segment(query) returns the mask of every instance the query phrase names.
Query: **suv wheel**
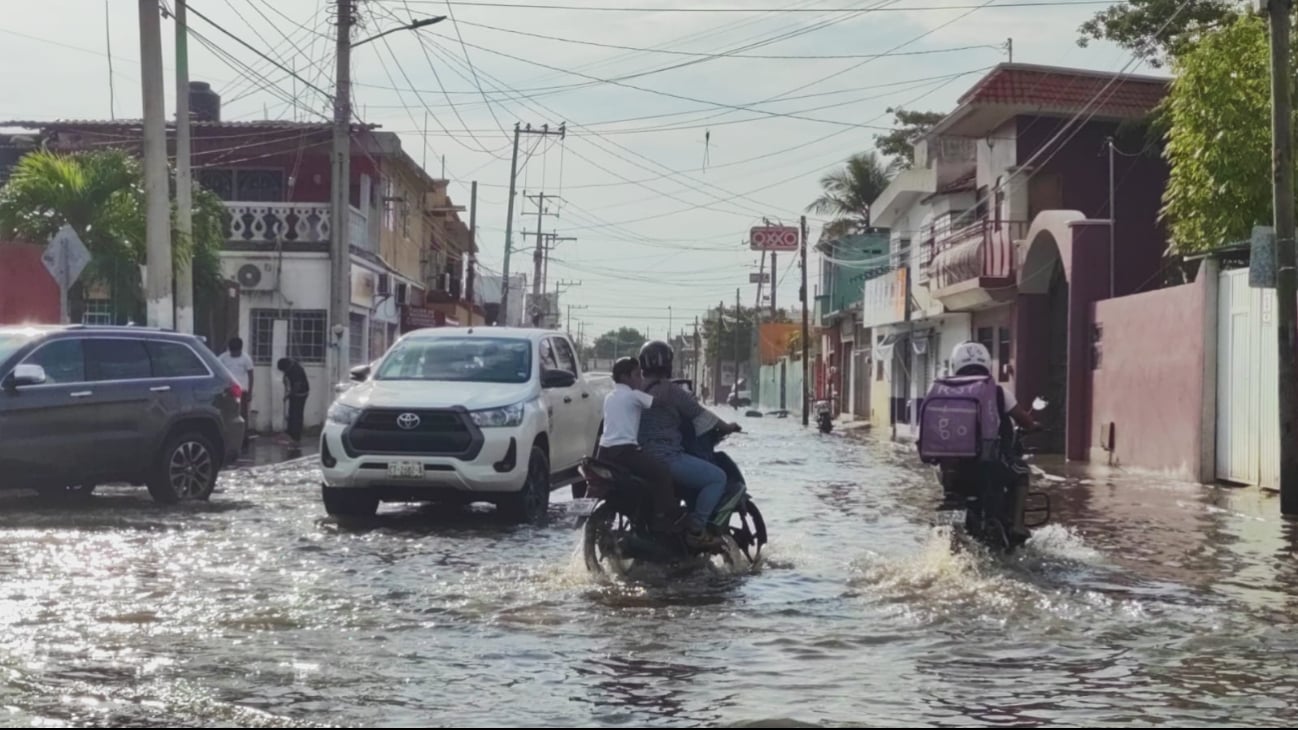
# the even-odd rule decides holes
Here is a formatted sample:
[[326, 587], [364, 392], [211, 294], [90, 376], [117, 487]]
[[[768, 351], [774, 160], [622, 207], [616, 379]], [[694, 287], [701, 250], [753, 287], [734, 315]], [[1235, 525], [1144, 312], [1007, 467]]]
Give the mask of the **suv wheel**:
[[219, 470], [219, 460], [215, 450], [208, 438], [197, 432], [183, 432], [170, 437], [154, 465], [147, 483], [149, 491], [154, 500], [160, 503], [169, 504], [181, 501], [203, 501], [208, 500], [215, 486]]
[[365, 518], [372, 517], [376, 514], [379, 504], [379, 500], [362, 490], [322, 486], [322, 498], [326, 511], [330, 516], [344, 518]]
[[543, 449], [535, 445], [530, 452], [526, 479], [520, 491], [502, 500], [498, 508], [505, 518], [514, 523], [538, 523], [548, 512], [550, 496], [550, 466], [548, 458]]

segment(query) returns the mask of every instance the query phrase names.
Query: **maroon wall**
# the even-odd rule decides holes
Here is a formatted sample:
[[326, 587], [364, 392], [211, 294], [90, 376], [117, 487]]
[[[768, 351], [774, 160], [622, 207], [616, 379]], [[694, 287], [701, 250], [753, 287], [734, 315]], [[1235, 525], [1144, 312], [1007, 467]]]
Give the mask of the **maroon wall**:
[[1094, 303], [1107, 297], [1109, 287], [1108, 238], [1109, 224], [1080, 222], [1072, 225], [1072, 264], [1070, 272], [1068, 314], [1068, 357], [1066, 455], [1071, 460], [1085, 461], [1089, 456], [1091, 375], [1092, 347], [1091, 311]]
[[49, 324], [58, 323], [60, 318], [60, 303], [58, 287], [45, 268], [41, 258], [42, 246], [0, 242], [0, 324], [40, 323]]
[[[1089, 444], [1093, 461], [1164, 471], [1188, 479], [1198, 480], [1204, 435], [1202, 427], [1204, 360], [1206, 354], [1204, 325], [1208, 298], [1206, 277], [1201, 275], [1195, 283], [1099, 302], [1092, 306], [1093, 319], [1102, 329], [1100, 340], [1101, 364], [1092, 374], [1092, 431]], [[1113, 452], [1107, 454], [1103, 448], [1109, 423], [1114, 424]]]
[[[1166, 164], [1155, 150], [1146, 154], [1114, 154], [1114, 184], [1116, 203], [1115, 253], [1116, 267], [1115, 285], [1117, 296], [1154, 289], [1161, 285], [1160, 273], [1166, 248], [1166, 234], [1158, 219], [1169, 172]], [[1018, 118], [1017, 160], [1025, 165], [1044, 145], [1054, 144], [1033, 163], [1039, 170], [1033, 174], [1058, 174], [1062, 182], [1063, 203], [1061, 209], [1076, 210], [1093, 219], [1109, 219], [1109, 159], [1106, 140], [1119, 132], [1117, 124], [1096, 122], [1062, 130], [1067, 120], [1026, 116]], [[1142, 151], [1145, 140], [1138, 135], [1121, 135], [1116, 147], [1126, 153]]]

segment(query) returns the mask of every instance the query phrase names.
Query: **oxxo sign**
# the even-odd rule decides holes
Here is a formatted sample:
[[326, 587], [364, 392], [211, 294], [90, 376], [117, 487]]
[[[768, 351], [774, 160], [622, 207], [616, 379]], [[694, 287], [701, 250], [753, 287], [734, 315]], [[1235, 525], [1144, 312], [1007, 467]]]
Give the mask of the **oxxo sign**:
[[778, 226], [753, 227], [750, 231], [750, 246], [753, 251], [795, 252], [799, 250], [799, 232], [796, 227]]

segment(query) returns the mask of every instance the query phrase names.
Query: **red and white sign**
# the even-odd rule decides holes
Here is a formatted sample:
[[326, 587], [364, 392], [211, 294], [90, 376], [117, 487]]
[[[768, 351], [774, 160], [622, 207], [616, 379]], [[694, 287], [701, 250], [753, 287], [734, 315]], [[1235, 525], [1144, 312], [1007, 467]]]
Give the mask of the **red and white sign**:
[[760, 251], [795, 252], [799, 250], [799, 232], [796, 227], [776, 226], [763, 226], [750, 229], [750, 246], [752, 250]]

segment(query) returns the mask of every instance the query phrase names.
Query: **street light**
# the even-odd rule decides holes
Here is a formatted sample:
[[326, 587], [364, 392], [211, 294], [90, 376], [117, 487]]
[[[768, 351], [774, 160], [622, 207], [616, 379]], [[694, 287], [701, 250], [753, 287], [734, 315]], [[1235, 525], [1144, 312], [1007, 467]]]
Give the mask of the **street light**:
[[360, 41], [351, 44], [351, 48], [355, 48], [393, 33], [408, 30], [415, 30], [442, 22], [446, 19], [446, 16], [437, 16], [433, 17], [417, 20], [405, 25], [392, 28]]

